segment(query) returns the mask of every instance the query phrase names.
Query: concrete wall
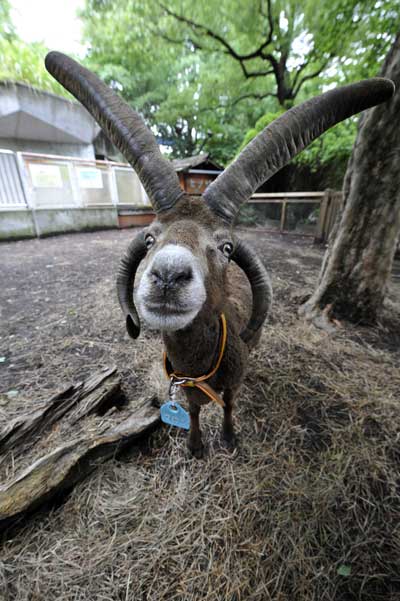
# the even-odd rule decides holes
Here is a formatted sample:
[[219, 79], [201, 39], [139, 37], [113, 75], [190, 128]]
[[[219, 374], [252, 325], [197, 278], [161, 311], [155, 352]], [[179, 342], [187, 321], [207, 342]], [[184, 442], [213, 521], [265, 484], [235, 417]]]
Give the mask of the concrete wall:
[[[114, 228], [118, 228], [118, 216], [116, 207], [109, 207], [105, 208], [44, 209], [35, 210], [34, 216], [40, 236], [45, 236], [60, 233], [79, 231]], [[13, 211], [0, 211], [0, 240], [9, 240], [36, 236], [35, 226], [31, 210], [15, 210]]]
[[74, 157], [91, 159], [95, 159], [95, 150], [93, 144], [70, 144], [51, 142], [47, 142], [35, 140], [27, 140], [7, 138], [0, 137], [0, 149], [5, 149], [17, 152], [27, 152]]
[[8, 82], [0, 82], [0, 136], [9, 139], [34, 140], [59, 143], [88, 145], [93, 143], [100, 130], [99, 126], [84, 107], [78, 103], [45, 91], [41, 91], [23, 84]]
[[118, 217], [116, 208], [111, 207], [99, 208], [55, 209], [53, 210], [49, 209], [37, 210], [35, 213], [39, 231], [43, 236], [55, 233], [89, 230], [118, 227]]
[[27, 210], [2, 210], [0, 213], [0, 240], [9, 240], [34, 237], [36, 234], [33, 220], [31, 212]]

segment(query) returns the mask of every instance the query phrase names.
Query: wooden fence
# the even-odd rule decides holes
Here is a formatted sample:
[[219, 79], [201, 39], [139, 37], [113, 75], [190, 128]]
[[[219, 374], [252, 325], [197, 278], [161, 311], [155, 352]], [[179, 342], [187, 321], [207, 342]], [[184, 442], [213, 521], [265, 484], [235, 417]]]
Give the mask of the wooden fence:
[[[277, 232], [281, 234], [294, 235], [302, 235], [314, 237], [315, 241], [322, 243], [327, 242], [330, 233], [335, 223], [342, 200], [342, 192], [327, 190], [323, 192], [294, 192], [272, 193], [255, 193], [248, 202], [246, 206], [257, 205], [281, 204], [281, 209], [278, 227], [273, 229], [266, 227], [260, 229], [267, 232]], [[288, 206], [293, 205], [300, 205], [313, 204], [317, 210], [316, 213], [316, 218], [314, 226], [310, 228], [313, 231], [300, 231], [288, 228]]]

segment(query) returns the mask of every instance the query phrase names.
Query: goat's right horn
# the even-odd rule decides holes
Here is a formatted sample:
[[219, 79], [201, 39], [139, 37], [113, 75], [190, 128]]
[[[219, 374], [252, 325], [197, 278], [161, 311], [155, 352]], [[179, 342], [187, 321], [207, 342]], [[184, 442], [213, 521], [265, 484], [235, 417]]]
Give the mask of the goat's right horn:
[[391, 80], [383, 78], [374, 78], [328, 91], [292, 108], [270, 124], [249, 143], [231, 165], [210, 184], [203, 194], [204, 199], [213, 212], [229, 224], [233, 222], [242, 204], [265, 182], [301, 151], [328, 129], [343, 120], [359, 112], [390, 99], [393, 95], [395, 88]]
[[117, 290], [119, 302], [126, 319], [126, 326], [128, 333], [131, 338], [138, 338], [140, 331], [140, 324], [139, 317], [133, 299], [133, 295], [134, 283], [136, 272], [140, 263], [145, 256], [147, 251], [143, 232], [141, 231], [132, 241], [120, 262], [117, 278]]
[[270, 280], [267, 272], [261, 261], [252, 249], [242, 240], [238, 240], [234, 248], [231, 258], [245, 273], [250, 283], [253, 296], [251, 317], [245, 328], [240, 334], [243, 341], [247, 343], [254, 337], [264, 322], [266, 318], [272, 302], [272, 290]]
[[46, 68], [53, 77], [81, 102], [92, 115], [103, 129], [107, 136], [126, 158], [137, 173], [151, 201], [156, 213], [171, 209], [184, 193], [180, 186], [178, 177], [170, 162], [162, 156], [157, 143], [152, 133], [147, 127], [140, 115], [136, 112], [94, 74], [64, 54], [57, 52], [50, 52], [45, 59]]

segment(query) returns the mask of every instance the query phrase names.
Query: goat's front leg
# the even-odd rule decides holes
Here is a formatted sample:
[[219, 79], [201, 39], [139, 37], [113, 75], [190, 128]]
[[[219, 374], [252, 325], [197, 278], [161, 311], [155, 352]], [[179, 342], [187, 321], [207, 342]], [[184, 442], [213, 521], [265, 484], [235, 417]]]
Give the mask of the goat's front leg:
[[237, 442], [237, 438], [235, 434], [234, 427], [232, 412], [233, 410], [233, 403], [236, 391], [232, 389], [226, 389], [224, 393], [223, 399], [225, 404], [224, 410], [224, 414], [222, 432], [222, 437], [224, 441], [229, 449], [235, 449]]
[[188, 447], [193, 456], [199, 459], [203, 457], [204, 450], [204, 446], [202, 440], [199, 419], [200, 407], [196, 402], [189, 400], [190, 426], [188, 441]]

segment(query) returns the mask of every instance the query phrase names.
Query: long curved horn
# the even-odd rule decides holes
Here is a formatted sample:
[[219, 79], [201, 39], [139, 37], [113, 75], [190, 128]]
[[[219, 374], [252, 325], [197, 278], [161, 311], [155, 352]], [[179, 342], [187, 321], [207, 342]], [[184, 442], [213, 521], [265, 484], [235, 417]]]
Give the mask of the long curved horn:
[[147, 251], [143, 232], [140, 232], [132, 241], [120, 262], [117, 278], [117, 290], [119, 302], [126, 319], [126, 326], [129, 336], [134, 339], [138, 337], [140, 332], [140, 321], [133, 299], [133, 295], [134, 281], [137, 269], [141, 261], [145, 256]]
[[140, 115], [136, 112], [114, 92], [103, 83], [98, 77], [69, 57], [59, 52], [51, 52], [46, 56], [45, 64], [49, 73], [83, 104], [96, 120], [109, 138], [127, 159], [137, 173], [152, 203], [154, 209], [157, 213], [171, 209], [184, 193], [179, 184], [179, 180], [170, 162], [163, 157], [154, 136], [145, 124]]
[[290, 161], [296, 155], [329, 128], [352, 115], [390, 99], [395, 89], [392, 81], [384, 78], [373, 78], [326, 92], [291, 109], [270, 124], [249, 143], [233, 163], [205, 190], [203, 197], [210, 208], [226, 222], [231, 223], [235, 218], [242, 204], [253, 194], [255, 190]]
[[270, 280], [267, 272], [264, 266], [253, 250], [244, 241], [240, 240], [235, 244], [233, 253], [230, 258], [244, 271], [250, 283], [252, 292], [253, 300], [251, 317], [246, 327], [240, 334], [243, 341], [247, 343], [252, 339], [262, 325], [266, 318], [272, 302], [272, 290]]

